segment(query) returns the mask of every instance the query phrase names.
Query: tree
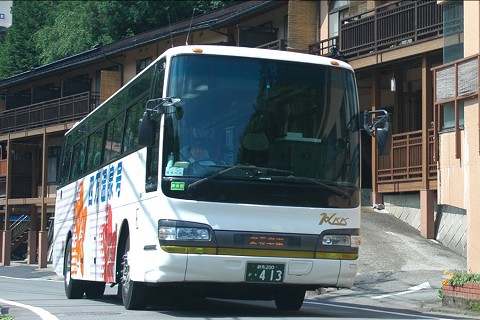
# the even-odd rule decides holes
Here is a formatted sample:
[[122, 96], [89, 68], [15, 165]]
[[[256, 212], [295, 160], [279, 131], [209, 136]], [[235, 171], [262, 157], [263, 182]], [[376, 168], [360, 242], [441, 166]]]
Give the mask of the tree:
[[212, 0], [208, 1], [196, 0], [180, 1], [168, 0], [154, 1], [134, 0], [82, 1], [78, 0], [66, 1], [26, 1], [14, 0], [12, 10], [13, 22], [6, 35], [0, 48], [0, 79], [22, 72], [39, 65], [45, 64], [88, 50], [95, 45], [105, 45], [147, 31], [173, 23], [191, 18], [193, 12], [198, 15], [238, 2], [230, 0]]
[[19, 73], [39, 65], [38, 53], [32, 34], [39, 30], [50, 23], [50, 12], [54, 11], [55, 5], [54, 1], [41, 1], [41, 6], [37, 2], [23, 1], [14, 1], [12, 7], [12, 14], [14, 18], [12, 25], [7, 32], [0, 49], [0, 78], [2, 78]]

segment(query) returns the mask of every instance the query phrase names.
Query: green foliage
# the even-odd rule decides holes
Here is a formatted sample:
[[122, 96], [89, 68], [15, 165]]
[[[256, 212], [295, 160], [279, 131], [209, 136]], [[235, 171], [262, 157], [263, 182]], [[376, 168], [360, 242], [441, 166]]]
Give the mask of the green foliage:
[[0, 315], [0, 320], [15, 320], [15, 318], [11, 316], [7, 315]]
[[474, 273], [467, 273], [462, 272], [458, 273], [455, 273], [450, 279], [450, 284], [453, 286], [462, 286], [466, 283], [479, 283], [480, 281], [480, 274]]
[[0, 49], [0, 78], [22, 72], [39, 64], [35, 43], [31, 35], [50, 23], [50, 13], [55, 6], [54, 1], [41, 1], [39, 6], [38, 2], [24, 1], [14, 1], [12, 7], [13, 22], [2, 42]]
[[191, 18], [192, 14], [198, 15], [233, 4], [239, 1], [225, 0], [211, 0], [207, 1], [197, 0], [176, 1], [172, 0], [147, 1], [141, 0], [126, 0], [84, 1], [80, 0], [60, 1], [49, 0], [37, 1], [28, 1], [14, 0], [12, 8], [13, 21], [5, 36], [0, 38], [0, 79], [20, 73], [34, 67], [52, 62], [62, 58], [86, 51], [96, 45], [104, 45], [130, 37], [134, 35]]
[[[442, 286], [443, 285], [462, 286], [467, 283], [480, 283], [480, 274], [478, 273], [470, 273], [464, 272], [452, 273], [445, 269], [444, 274], [444, 278], [442, 282]], [[443, 299], [443, 290], [441, 287], [438, 291], [438, 295], [439, 299]]]

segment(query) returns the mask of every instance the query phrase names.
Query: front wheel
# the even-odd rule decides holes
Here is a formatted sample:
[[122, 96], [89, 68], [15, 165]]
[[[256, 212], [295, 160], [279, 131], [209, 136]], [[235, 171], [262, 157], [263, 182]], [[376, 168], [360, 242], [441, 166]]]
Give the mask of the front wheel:
[[298, 311], [303, 304], [304, 299], [306, 291], [305, 289], [291, 288], [284, 288], [275, 292], [274, 299], [277, 310], [282, 311]]
[[67, 243], [65, 252], [64, 265], [64, 286], [66, 295], [68, 299], [78, 299], [82, 298], [85, 291], [85, 282], [81, 280], [72, 279], [71, 274], [72, 247], [72, 239], [70, 238]]
[[130, 279], [130, 267], [128, 259], [128, 256], [130, 244], [129, 235], [126, 241], [122, 264], [122, 272], [120, 286], [121, 295], [122, 299], [125, 309], [130, 310], [138, 310], [146, 308], [146, 288], [144, 283], [134, 281]]

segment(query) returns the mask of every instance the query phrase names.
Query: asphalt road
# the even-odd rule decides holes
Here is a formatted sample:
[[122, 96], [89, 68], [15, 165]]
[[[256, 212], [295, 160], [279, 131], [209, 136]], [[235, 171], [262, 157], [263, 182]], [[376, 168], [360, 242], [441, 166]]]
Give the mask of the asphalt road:
[[[327, 289], [307, 293], [307, 298], [299, 314], [288, 314], [285, 318], [315, 318], [319, 319], [336, 318], [354, 319], [358, 318], [405, 319], [450, 319], [457, 318], [470, 319], [480, 315], [475, 313], [467, 314], [460, 310], [443, 307], [438, 297], [438, 290], [441, 285], [444, 270], [466, 270], [466, 260], [437, 242], [422, 238], [416, 230], [390, 215], [376, 212], [366, 208], [362, 214], [362, 244], [360, 252], [358, 277], [352, 289]], [[77, 301], [68, 300], [64, 297], [62, 279], [53, 273], [50, 268], [38, 270], [36, 266], [14, 261], [11, 267], [0, 267], [0, 311], [9, 310], [18, 314], [18, 319], [24, 319], [19, 315], [32, 312], [7, 303], [20, 300], [21, 304], [43, 306], [35, 304], [44, 301], [45, 308], [60, 319], [101, 319], [124, 318], [142, 315], [142, 319], [167, 318], [171, 316], [183, 318], [220, 319], [281, 318], [271, 302], [247, 302], [214, 300], [189, 301], [188, 307], [181, 304], [172, 310], [170, 304], [165, 313], [165, 306], [154, 306], [149, 310], [132, 313], [125, 310], [111, 292], [103, 301], [91, 301], [84, 299]], [[72, 307], [80, 304], [86, 307], [85, 311], [73, 313]], [[52, 280], [39, 282], [31, 279]], [[22, 281], [18, 279], [30, 279], [33, 281]], [[50, 292], [42, 296], [41, 292]], [[115, 290], [107, 288], [107, 292]], [[40, 284], [45, 287], [40, 290]]]

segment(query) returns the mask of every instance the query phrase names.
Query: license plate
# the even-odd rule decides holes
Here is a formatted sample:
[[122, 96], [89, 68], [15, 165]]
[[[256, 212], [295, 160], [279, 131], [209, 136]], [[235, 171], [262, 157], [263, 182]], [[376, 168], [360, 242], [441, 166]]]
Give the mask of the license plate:
[[248, 282], [274, 283], [283, 283], [285, 264], [276, 264], [254, 263], [247, 263], [246, 280]]

